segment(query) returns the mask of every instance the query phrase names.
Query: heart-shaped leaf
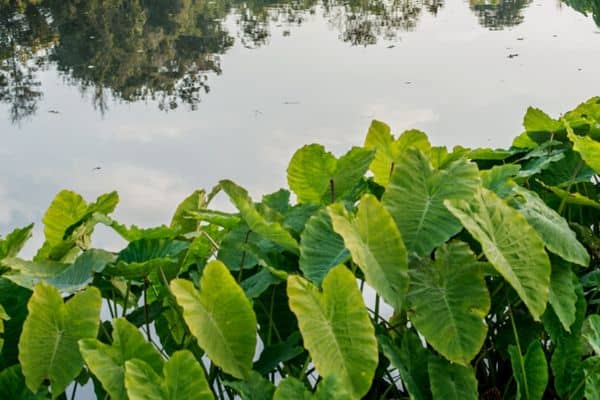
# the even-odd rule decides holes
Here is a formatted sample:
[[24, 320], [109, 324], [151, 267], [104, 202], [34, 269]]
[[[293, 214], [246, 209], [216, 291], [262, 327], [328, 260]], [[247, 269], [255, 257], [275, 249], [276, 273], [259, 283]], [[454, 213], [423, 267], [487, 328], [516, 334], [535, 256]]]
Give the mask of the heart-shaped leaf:
[[487, 327], [484, 320], [490, 309], [490, 297], [483, 276], [483, 263], [479, 263], [467, 244], [460, 242], [453, 242], [440, 248], [435, 252], [435, 261], [427, 262], [410, 271], [411, 285], [409, 296], [410, 307], [409, 316], [417, 329], [436, 350], [450, 361], [466, 366], [479, 351], [486, 337]]
[[444, 207], [444, 200], [469, 200], [475, 193], [480, 181], [477, 167], [474, 163], [461, 159], [449, 163], [435, 170], [430, 161], [421, 151], [414, 149], [408, 149], [397, 163], [382, 201], [384, 205], [395, 219], [409, 253], [421, 256], [429, 255], [432, 250], [446, 241], [461, 230], [460, 222]]
[[342, 199], [352, 192], [362, 179], [374, 156], [374, 151], [355, 147], [339, 159], [336, 159], [334, 155], [326, 151], [323, 146], [315, 144], [302, 147], [295, 153], [290, 162], [287, 173], [289, 187], [296, 195], [300, 203], [328, 204], [338, 199]]
[[425, 153], [428, 153], [431, 146], [425, 133], [417, 130], [410, 130], [403, 133], [396, 139], [392, 136], [390, 127], [386, 124], [377, 120], [373, 120], [369, 129], [365, 140], [364, 147], [368, 149], [376, 149], [376, 153], [369, 169], [373, 172], [375, 182], [383, 186], [387, 186], [390, 178], [403, 153], [409, 148], [414, 148], [419, 149]]
[[79, 347], [89, 369], [99, 380], [108, 394], [115, 400], [127, 400], [127, 394], [125, 388], [125, 364], [128, 360], [137, 359], [143, 361], [157, 372], [161, 370], [163, 361], [161, 356], [151, 343], [146, 341], [141, 332], [133, 325], [122, 318], [113, 321], [112, 342], [109, 346], [96, 339], [80, 340]]
[[50, 382], [53, 398], [58, 397], [79, 373], [83, 365], [83, 360], [77, 344], [78, 340], [88, 338], [95, 338], [97, 334], [101, 303], [101, 298], [99, 290], [95, 288], [89, 288], [77, 294], [65, 304], [58, 290], [48, 284], [42, 282], [36, 285], [28, 304], [29, 313], [23, 325], [23, 330], [19, 343], [19, 357], [28, 388], [33, 392], [37, 392], [40, 385], [47, 378]]
[[125, 362], [125, 385], [129, 400], [210, 400], [214, 399], [203, 371], [198, 362], [188, 350], [183, 350], [174, 353], [169, 360], [165, 362], [160, 376], [152, 366], [140, 359], [129, 360]]
[[186, 323], [202, 348], [210, 359], [227, 373], [241, 379], [247, 377], [252, 368], [252, 363], [256, 342], [256, 318], [250, 302], [225, 265], [219, 261], [212, 261], [205, 266], [200, 283], [200, 290], [196, 289], [190, 281], [179, 279], [173, 280], [170, 285], [171, 289], [183, 311], [183, 315]]
[[482, 187], [479, 192], [469, 201], [445, 201], [446, 206], [462, 223], [468, 232], [480, 243], [487, 258], [494, 267], [515, 290], [527, 306], [534, 319], [539, 320], [545, 309], [549, 297], [551, 268], [549, 258], [544, 248], [544, 244], [536, 232], [527, 222], [524, 216], [511, 207], [494, 193]]
[[308, 350], [317, 371], [324, 378], [334, 375], [338, 376], [343, 386], [348, 388], [353, 398], [361, 398], [370, 388], [378, 361], [378, 351], [374, 331], [353, 274], [342, 265], [332, 269], [322, 282], [323, 292], [310, 282], [298, 276], [289, 276], [288, 281], [288, 292], [290, 307], [297, 317], [305, 348]]
[[383, 299], [397, 311], [401, 310], [408, 288], [408, 265], [407, 252], [400, 233], [392, 217], [389, 213], [374, 196], [368, 194], [363, 196], [360, 202], [356, 216], [349, 215], [343, 206], [338, 204], [330, 206], [328, 210], [332, 220], [335, 231], [343, 237], [345, 245], [350, 251], [354, 261], [361, 269], [365, 275], [367, 283], [372, 286]]

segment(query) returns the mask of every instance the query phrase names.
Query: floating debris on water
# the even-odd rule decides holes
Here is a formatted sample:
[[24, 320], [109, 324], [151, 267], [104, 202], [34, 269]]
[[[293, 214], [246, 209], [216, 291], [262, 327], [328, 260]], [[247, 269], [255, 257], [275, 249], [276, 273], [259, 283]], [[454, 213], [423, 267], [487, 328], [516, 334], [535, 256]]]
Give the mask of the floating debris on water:
[[508, 55], [507, 58], [511, 59], [519, 56], [519, 54], [517, 53], [512, 53]]
[[60, 114], [60, 111], [52, 109], [47, 111], [49, 112], [47, 113], [56, 114]]

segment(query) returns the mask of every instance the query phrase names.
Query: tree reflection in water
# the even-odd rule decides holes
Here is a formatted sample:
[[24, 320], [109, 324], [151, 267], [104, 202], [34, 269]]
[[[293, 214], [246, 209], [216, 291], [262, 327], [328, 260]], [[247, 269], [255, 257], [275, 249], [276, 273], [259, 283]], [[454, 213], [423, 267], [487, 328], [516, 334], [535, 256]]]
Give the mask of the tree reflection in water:
[[[203, 94], [209, 91], [208, 76], [221, 73], [220, 57], [233, 46], [235, 39], [250, 49], [268, 44], [272, 28], [281, 28], [285, 36], [313, 15], [326, 20], [331, 27], [339, 32], [340, 39], [354, 46], [375, 45], [379, 40], [395, 41], [402, 32], [414, 30], [423, 13], [437, 14], [445, 3], [441, 0], [181, 0], [0, 0], [0, 101], [9, 105], [10, 120], [15, 124], [35, 113], [43, 91], [36, 73], [50, 65], [59, 71], [66, 82], [77, 87], [92, 98], [94, 106], [102, 113], [106, 112], [110, 99], [127, 102], [155, 100], [161, 110], [172, 110], [182, 105], [196, 110]], [[470, 0], [470, 6], [482, 25], [491, 29], [500, 29], [522, 23], [522, 10], [530, 4], [531, 0]], [[564, 0], [567, 4], [583, 13], [592, 13], [598, 22], [600, 0]], [[232, 32], [227, 19], [235, 22], [236, 32]]]

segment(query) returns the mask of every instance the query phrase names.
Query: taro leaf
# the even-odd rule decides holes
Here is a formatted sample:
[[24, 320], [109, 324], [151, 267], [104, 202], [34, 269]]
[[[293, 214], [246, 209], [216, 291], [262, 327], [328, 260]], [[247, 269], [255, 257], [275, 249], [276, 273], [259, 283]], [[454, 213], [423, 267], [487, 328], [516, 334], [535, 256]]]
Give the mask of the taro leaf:
[[6, 321], [10, 319], [10, 317], [6, 312], [3, 306], [1, 304], [0, 307], [0, 349], [1, 351], [4, 344], [4, 321]]
[[373, 119], [365, 140], [364, 147], [368, 149], [376, 149], [376, 154], [369, 168], [373, 172], [375, 182], [384, 187], [388, 185], [392, 173], [404, 152], [409, 148], [416, 148], [427, 154], [431, 146], [425, 133], [417, 130], [409, 130], [400, 135], [398, 139], [394, 139], [389, 126], [382, 122]]
[[576, 316], [576, 308], [577, 296], [575, 283], [577, 279], [571, 268], [570, 264], [556, 261], [552, 264], [551, 279], [549, 298], [549, 302], [564, 328], [567, 332], [571, 332], [570, 326], [575, 322]]
[[388, 187], [383, 197], [383, 204], [395, 219], [409, 253], [415, 253], [419, 256], [428, 255], [433, 249], [446, 241], [461, 230], [460, 222], [444, 207], [444, 200], [466, 200], [471, 198], [479, 185], [479, 177], [477, 166], [471, 162], [462, 159], [452, 162], [440, 169], [434, 169], [426, 156], [418, 150], [411, 149], [407, 151], [399, 161], [393, 173]]
[[193, 211], [197, 211], [207, 207], [206, 194], [204, 190], [196, 190], [179, 204], [171, 220], [170, 228], [173, 229], [179, 230], [184, 233], [196, 231], [198, 225], [198, 221], [190, 217], [189, 213]]
[[374, 155], [374, 151], [355, 147], [337, 160], [333, 154], [326, 151], [322, 145], [312, 144], [300, 148], [293, 156], [287, 170], [288, 185], [296, 195], [300, 203], [328, 204], [336, 200], [345, 199], [361, 181], [369, 167]]
[[570, 150], [565, 153], [565, 157], [561, 160], [553, 164], [539, 175], [539, 179], [548, 185], [564, 187], [574, 184], [585, 182], [589, 182], [595, 174], [593, 170], [582, 162], [581, 156], [575, 151]]
[[93, 280], [94, 274], [103, 271], [107, 264], [114, 261], [115, 257], [112, 253], [98, 249], [91, 249], [84, 252], [71, 264], [64, 264], [48, 261], [34, 261], [30, 262], [14, 258], [5, 260], [5, 264], [15, 271], [4, 275], [6, 278], [23, 287], [31, 289], [39, 282], [43, 281], [53, 286], [63, 293], [74, 293], [86, 287]]
[[256, 342], [256, 318], [249, 300], [233, 278], [225, 265], [219, 261], [212, 261], [205, 266], [200, 282], [200, 290], [196, 289], [190, 281], [179, 279], [173, 280], [170, 285], [172, 291], [183, 311], [184, 319], [190, 330], [211, 361], [223, 369], [223, 371], [237, 378], [242, 379], [248, 377], [252, 367], [252, 363]]
[[582, 331], [582, 335], [590, 346], [594, 351], [598, 355], [600, 355], [600, 315], [594, 314], [588, 317], [585, 321]]
[[294, 233], [295, 235], [300, 236], [301, 232], [305, 229], [306, 224], [309, 218], [319, 211], [321, 207], [315, 204], [298, 204], [291, 208], [285, 213], [284, 217], [283, 226], [287, 229]]
[[536, 232], [527, 222], [524, 216], [511, 207], [495, 194], [482, 187], [477, 195], [470, 201], [445, 201], [446, 206], [462, 223], [467, 230], [480, 244], [488, 260], [494, 267], [516, 291], [528, 308], [535, 320], [539, 320], [545, 309], [549, 296], [551, 271], [549, 258], [544, 248], [544, 244]]
[[220, 185], [230, 198], [232, 202], [239, 211], [241, 216], [252, 231], [279, 245], [285, 249], [295, 254], [298, 254], [298, 244], [291, 234], [282, 227], [280, 223], [267, 221], [264, 216], [259, 213], [246, 190], [227, 180], [220, 181]]
[[575, 233], [571, 229], [566, 220], [555, 211], [546, 205], [542, 199], [535, 193], [516, 185], [513, 188], [513, 192], [516, 196], [509, 203], [517, 208], [530, 224], [536, 231], [548, 249], [553, 253], [558, 255], [565, 260], [586, 267], [589, 265], [590, 259], [588, 252], [585, 248], [578, 240]]
[[575, 134], [569, 125], [565, 122], [567, 128], [569, 140], [573, 143], [573, 149], [580, 154], [583, 161], [597, 173], [600, 173], [600, 142], [597, 141], [587, 136], [579, 136]]
[[0, 372], [0, 393], [2, 394], [2, 398], [13, 400], [40, 400], [47, 399], [48, 397], [46, 388], [42, 388], [37, 394], [32, 393], [27, 387], [25, 383], [25, 379], [22, 374], [21, 366], [17, 364], [5, 369]]
[[428, 366], [428, 370], [432, 393], [434, 400], [478, 400], [477, 381], [473, 368], [469, 366], [463, 366], [456, 364], [452, 364], [445, 360], [436, 356], [432, 356], [429, 361]]
[[399, 372], [403, 383], [409, 393], [411, 400], [426, 400], [431, 399], [430, 382], [427, 369], [429, 356], [429, 352], [423, 346], [418, 336], [411, 331], [407, 331], [402, 338], [402, 346], [398, 347], [388, 336], [378, 335], [378, 341], [385, 355]]
[[299, 380], [293, 377], [289, 376], [282, 380], [276, 390], [273, 400], [351, 400], [352, 398], [346, 389], [335, 375], [331, 375], [320, 381], [314, 394]]
[[564, 136], [564, 128], [560, 122], [551, 118], [542, 111], [536, 108], [529, 107], [525, 116], [524, 117], [523, 125], [530, 137], [535, 141], [539, 143], [544, 142], [555, 136], [556, 133], [562, 131]]
[[479, 263], [467, 244], [460, 242], [453, 242], [438, 249], [435, 254], [435, 260], [410, 271], [411, 287], [408, 298], [411, 305], [409, 312], [410, 319], [417, 329], [436, 350], [450, 361], [466, 366], [480, 350], [487, 333], [487, 327], [484, 320], [490, 309], [490, 297], [483, 276], [483, 263]]
[[351, 400], [352, 398], [349, 392], [347, 387], [343, 385], [342, 381], [335, 375], [331, 375], [322, 379], [320, 383], [317, 385], [316, 390], [313, 397], [314, 400]]
[[173, 239], [179, 235], [179, 228], [174, 229], [163, 225], [157, 227], [145, 228], [141, 228], [135, 225], [129, 227], [107, 217], [101, 217], [100, 222], [110, 227], [124, 239], [129, 242], [135, 242], [144, 239], [148, 240], [167, 239]]
[[264, 375], [274, 371], [281, 362], [286, 362], [296, 357], [304, 352], [304, 350], [301, 346], [301, 338], [300, 334], [297, 330], [289, 336], [285, 341], [270, 345], [266, 345], [261, 354], [259, 360], [256, 361], [254, 365], [254, 370]]
[[299, 265], [303, 275], [314, 283], [320, 285], [323, 279], [331, 268], [343, 263], [350, 258], [350, 252], [346, 249], [342, 237], [335, 232], [333, 228], [331, 218], [326, 210], [322, 209], [311, 217], [306, 224], [305, 228], [301, 235], [300, 246], [300, 254]]
[[268, 289], [272, 285], [280, 283], [281, 279], [272, 274], [267, 268], [261, 268], [260, 271], [249, 277], [243, 280], [240, 284], [246, 295], [249, 299], [253, 299], [258, 297]]
[[542, 400], [548, 381], [548, 373], [546, 357], [540, 343], [536, 340], [530, 344], [524, 357], [516, 346], [511, 345], [508, 349], [514, 376], [517, 383], [517, 389], [516, 400], [522, 399], [531, 400]]
[[2, 349], [0, 360], [0, 370], [14, 364], [18, 364], [18, 344], [22, 331], [23, 324], [27, 316], [27, 304], [31, 296], [32, 292], [15, 284], [4, 277], [0, 277], [0, 303], [6, 312], [10, 319], [4, 321], [4, 345]]
[[138, 359], [144, 361], [157, 372], [161, 371], [163, 361], [161, 356], [151, 343], [147, 342], [140, 331], [133, 325], [122, 318], [113, 320], [112, 345], [107, 345], [96, 339], [79, 340], [80, 350], [90, 371], [96, 376], [113, 400], [126, 400], [127, 396], [125, 388], [125, 364], [127, 360]]
[[554, 344], [555, 348], [551, 360], [551, 366], [554, 377], [554, 388], [561, 398], [582, 399], [583, 393], [583, 387], [579, 384], [584, 378], [584, 373], [581, 362], [583, 355], [583, 347], [580, 339], [578, 335], [565, 335], [558, 338]]
[[220, 260], [232, 271], [237, 271], [254, 267], [258, 263], [249, 250], [250, 246], [261, 250], [263, 254], [277, 249], [277, 246], [268, 240], [256, 233], [251, 231], [245, 223], [241, 223], [225, 234], [220, 244], [217, 257]]
[[176, 274], [179, 266], [178, 259], [179, 255], [189, 247], [189, 243], [185, 241], [162, 239], [143, 239], [132, 242], [124, 249], [119, 253], [115, 264], [107, 266], [106, 270], [106, 274], [112, 276], [120, 276], [130, 280], [133, 279], [142, 279], [161, 268], [166, 275], [170, 278]]
[[366, 281], [389, 304], [399, 312], [402, 307], [408, 288], [408, 267], [407, 252], [400, 233], [392, 217], [389, 213], [374, 196], [368, 194], [363, 196], [360, 202], [356, 216], [349, 215], [343, 206], [337, 204], [329, 207], [329, 213], [332, 219], [334, 230], [343, 237], [345, 245], [350, 251], [354, 261], [361, 269], [365, 275]]
[[189, 211], [189, 217], [202, 222], [206, 222], [213, 225], [217, 225], [225, 228], [230, 229], [238, 225], [241, 220], [238, 215], [228, 213], [220, 211], [202, 209], [202, 210]]
[[37, 254], [36, 259], [48, 259], [59, 260], [67, 256], [74, 250], [77, 243], [81, 245], [88, 246], [95, 224], [103, 221], [94, 216], [99, 215], [106, 215], [114, 211], [119, 199], [116, 191], [99, 196], [95, 203], [88, 204], [79, 194], [64, 189], [55, 197], [43, 218], [45, 240], [44, 244]]
[[280, 382], [275, 391], [273, 398], [273, 400], [312, 400], [313, 396], [303, 382], [292, 376], [288, 376]]
[[585, 373], [585, 399], [600, 399], [600, 356], [594, 356], [590, 357], [583, 361], [583, 366]]
[[29, 315], [25, 321], [22, 334], [19, 343], [19, 358], [28, 388], [35, 393], [43, 381], [49, 379], [53, 398], [58, 397], [79, 373], [83, 365], [83, 361], [77, 345], [78, 339], [93, 338], [97, 336], [101, 302], [101, 294], [96, 288], [89, 288], [77, 294], [65, 304], [58, 290], [45, 283], [39, 283], [35, 288], [28, 304]]
[[505, 164], [507, 165], [495, 166], [490, 169], [486, 170], [480, 172], [482, 182], [482, 186], [494, 192], [503, 198], [505, 198], [510, 195], [515, 185], [512, 179], [520, 172], [520, 165], [516, 164]]
[[169, 360], [165, 362], [162, 371], [162, 376], [158, 375], [154, 368], [141, 359], [133, 359], [125, 362], [125, 385], [129, 400], [207, 400], [214, 399], [203, 370], [190, 351], [183, 350], [173, 354]]
[[275, 388], [271, 382], [257, 372], [255, 371], [251, 371], [247, 379], [242, 381], [226, 381], [225, 385], [237, 391], [240, 395], [242, 400], [272, 400], [275, 390]]
[[332, 269], [322, 282], [323, 292], [310, 282], [298, 276], [289, 276], [288, 281], [289, 306], [297, 317], [305, 348], [309, 351], [318, 374], [324, 378], [334, 375], [338, 376], [343, 386], [348, 388], [353, 398], [359, 398], [369, 391], [378, 361], [378, 350], [373, 328], [364, 304], [354, 276], [347, 268], [342, 265]]
[[28, 239], [32, 236], [33, 224], [31, 224], [23, 228], [16, 229], [9, 234], [3, 239], [0, 239], [0, 260], [7, 257], [15, 257], [19, 252], [22, 248]]
[[538, 181], [544, 188], [550, 191], [556, 195], [560, 200], [565, 202], [565, 204], [582, 206], [595, 208], [600, 210], [600, 203], [597, 201], [576, 192], [570, 192], [561, 188], [547, 185], [540, 181]]

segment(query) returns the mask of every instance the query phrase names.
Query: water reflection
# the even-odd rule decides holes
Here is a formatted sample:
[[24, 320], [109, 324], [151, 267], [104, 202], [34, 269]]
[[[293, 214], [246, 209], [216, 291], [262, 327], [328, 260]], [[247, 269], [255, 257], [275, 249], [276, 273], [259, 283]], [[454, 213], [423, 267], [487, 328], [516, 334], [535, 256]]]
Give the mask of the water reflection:
[[[221, 74], [220, 56], [227, 52], [237, 40], [249, 49], [266, 45], [277, 28], [285, 36], [312, 16], [325, 19], [331, 27], [339, 32], [339, 39], [354, 46], [371, 46], [382, 40], [390, 42], [390, 48], [402, 32], [414, 30], [424, 13], [435, 16], [444, 4], [444, 0], [228, 0], [210, 1], [176, 0], [0, 0], [0, 101], [9, 104], [9, 119], [15, 124], [34, 114], [43, 92], [38, 76], [39, 70], [52, 65], [60, 72], [65, 82], [77, 87], [91, 98], [94, 107], [104, 113], [112, 99], [128, 102], [155, 100], [161, 110], [172, 110], [182, 105], [196, 110], [203, 95], [209, 91], [208, 76]], [[532, 0], [469, 0], [468, 4], [483, 26], [495, 30], [517, 25], [523, 21], [523, 11]], [[583, 13], [592, 13], [600, 26], [600, 0], [564, 0], [566, 4]], [[237, 31], [233, 31], [227, 20], [234, 20]]]
[[515, 26], [521, 23], [524, 18], [522, 14], [523, 10], [531, 3], [531, 0], [469, 0], [470, 7], [477, 16], [481, 25], [493, 30], [500, 30], [509, 27]]

